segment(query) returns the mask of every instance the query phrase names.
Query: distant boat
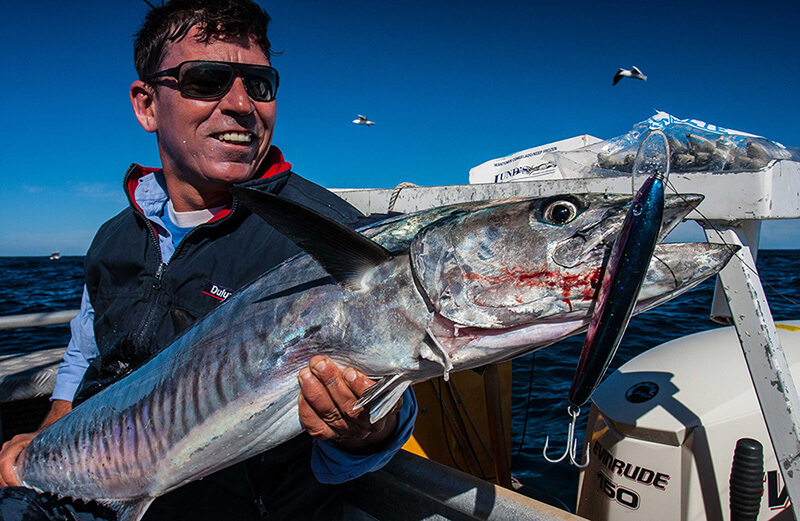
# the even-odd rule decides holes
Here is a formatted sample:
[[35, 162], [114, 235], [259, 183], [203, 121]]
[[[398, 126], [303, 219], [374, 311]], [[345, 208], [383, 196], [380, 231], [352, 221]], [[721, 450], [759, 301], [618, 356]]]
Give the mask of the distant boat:
[[50, 255], [49, 259], [52, 260], [58, 260], [62, 257], [61, 256], [60, 252], [54, 252]]

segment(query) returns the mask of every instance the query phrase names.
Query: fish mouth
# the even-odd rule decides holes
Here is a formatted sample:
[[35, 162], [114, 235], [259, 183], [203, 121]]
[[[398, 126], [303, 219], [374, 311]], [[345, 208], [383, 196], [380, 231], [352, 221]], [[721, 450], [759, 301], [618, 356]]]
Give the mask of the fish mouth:
[[[518, 325], [585, 318], [594, 301], [602, 275], [602, 268], [623, 225], [632, 199], [630, 195], [596, 194], [571, 194], [557, 197], [511, 200], [461, 216], [448, 217], [427, 226], [416, 235], [409, 251], [415, 275], [433, 310], [462, 328], [506, 329]], [[703, 195], [667, 195], [659, 237], [664, 238], [704, 197]], [[692, 261], [703, 252], [716, 247], [702, 243], [696, 246], [698, 252], [663, 244], [656, 247], [654, 261], [666, 266], [678, 265], [679, 257], [670, 251], [678, 251]], [[685, 272], [674, 270], [649, 279], [665, 292], [672, 292], [663, 285], [675, 280], [678, 286], [692, 280], [693, 269], [690, 265]]]
[[[589, 324], [591, 307], [587, 305], [573, 311], [526, 317], [518, 316], [503, 327], [492, 324], [459, 323], [454, 318], [437, 315], [431, 329], [440, 344], [448, 351], [455, 366], [467, 368], [508, 360], [547, 346], [568, 337], [585, 331]], [[649, 310], [686, 292], [720, 271], [740, 247], [721, 244], [699, 243], [670, 243], [657, 245], [652, 258], [634, 309], [634, 315]]]
[[[512, 283], [503, 285], [500, 289], [505, 293], [530, 289], [523, 299], [516, 301], [512, 298], [488, 300], [482, 297], [481, 288], [471, 288], [466, 297], [456, 302], [441, 302], [436, 311], [454, 324], [458, 334], [470, 327], [503, 330], [518, 326], [536, 326], [572, 321], [588, 322], [598, 286], [593, 284], [594, 276], [600, 272], [603, 258], [599, 257], [590, 260], [575, 268], [550, 271], [535, 281], [528, 281], [528, 288], [521, 288]], [[737, 249], [727, 245], [700, 243], [667, 243], [656, 245], [637, 300], [636, 312], [648, 310], [680, 294], [720, 271]]]
[[[613, 204], [609, 204], [604, 214], [597, 216], [597, 221], [591, 225], [581, 229], [570, 237], [560, 242], [553, 250], [552, 259], [555, 264], [567, 268], [572, 268], [578, 265], [597, 258], [602, 258], [609, 253], [617, 236], [622, 229], [629, 206], [633, 198], [629, 196], [610, 196], [616, 198]], [[701, 203], [705, 196], [698, 194], [670, 194], [665, 196], [662, 224], [658, 237], [658, 242], [662, 241], [682, 220]]]

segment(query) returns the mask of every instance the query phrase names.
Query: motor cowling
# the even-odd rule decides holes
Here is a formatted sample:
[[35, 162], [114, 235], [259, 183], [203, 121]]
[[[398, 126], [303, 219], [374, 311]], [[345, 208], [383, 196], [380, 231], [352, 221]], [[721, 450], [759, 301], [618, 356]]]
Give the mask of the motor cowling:
[[[738, 440], [745, 437], [757, 440], [764, 446], [765, 485], [758, 519], [791, 518], [788, 497], [738, 339], [733, 328], [720, 328], [673, 340], [647, 351], [620, 367], [595, 391], [587, 431], [590, 455], [588, 467], [581, 472], [577, 514], [592, 520], [645, 519], [649, 520], [730, 519], [729, 482], [735, 446]], [[777, 325], [780, 339], [793, 374], [800, 374], [800, 320]]]

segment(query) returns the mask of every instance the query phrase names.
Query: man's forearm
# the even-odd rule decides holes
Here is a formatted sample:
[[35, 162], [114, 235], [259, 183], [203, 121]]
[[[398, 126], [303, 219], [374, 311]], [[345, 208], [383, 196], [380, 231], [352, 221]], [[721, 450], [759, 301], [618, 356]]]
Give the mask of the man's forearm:
[[38, 431], [40, 431], [52, 424], [57, 420], [67, 414], [72, 410], [72, 402], [64, 400], [55, 399], [51, 401], [51, 406], [50, 410], [40, 426]]

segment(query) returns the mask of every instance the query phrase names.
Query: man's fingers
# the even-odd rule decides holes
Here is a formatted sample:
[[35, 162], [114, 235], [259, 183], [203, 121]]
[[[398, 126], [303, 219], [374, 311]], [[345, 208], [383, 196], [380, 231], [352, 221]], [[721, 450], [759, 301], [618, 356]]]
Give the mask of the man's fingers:
[[362, 373], [353, 368], [346, 368], [342, 374], [347, 386], [356, 398], [360, 398], [366, 391], [370, 387], [375, 384], [375, 382]]
[[[336, 380], [341, 380], [340, 376], [331, 377], [325, 382], [321, 381], [319, 375], [307, 368], [303, 368], [300, 372], [299, 377], [302, 397], [309, 407], [305, 419], [301, 414], [301, 419], [306, 427], [314, 427], [313, 419], [309, 417], [312, 412], [322, 422], [335, 432], [342, 432], [348, 429], [347, 421], [340, 408], [334, 400], [329, 386], [337, 386]], [[314, 428], [315, 432], [323, 429]]]
[[341, 407], [349, 402], [355, 403], [355, 396], [343, 379], [340, 369], [332, 362], [328, 359], [322, 356], [314, 356], [309, 363], [312, 372], [325, 386], [333, 402]]
[[2, 486], [20, 486], [21, 484], [17, 477], [15, 467], [16, 461], [20, 454], [33, 438], [33, 434], [23, 434], [15, 436], [11, 441], [4, 444], [0, 453], [0, 481], [2, 481]]
[[338, 433], [325, 423], [316, 412], [308, 403], [302, 392], [299, 397], [298, 406], [301, 423], [305, 429], [312, 437], [327, 440], [334, 440], [338, 437]]

